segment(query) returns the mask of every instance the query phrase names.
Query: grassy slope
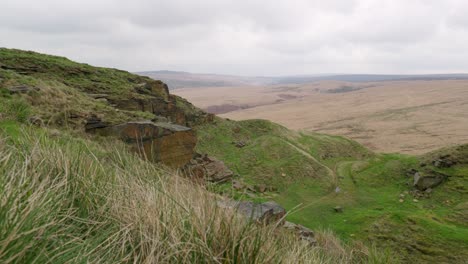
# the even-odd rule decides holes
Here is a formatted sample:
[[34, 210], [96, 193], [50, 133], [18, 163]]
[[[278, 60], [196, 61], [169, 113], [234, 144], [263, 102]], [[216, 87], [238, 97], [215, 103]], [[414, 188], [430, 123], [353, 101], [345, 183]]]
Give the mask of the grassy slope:
[[[207, 124], [196, 128], [199, 139], [197, 150], [202, 153], [209, 153], [221, 159], [237, 173], [242, 176], [243, 180], [248, 183], [262, 183], [282, 189], [299, 180], [310, 179], [321, 187], [334, 188], [333, 183], [329, 180], [335, 176], [330, 171], [329, 164], [320, 162], [314, 157], [308, 154], [308, 147], [315, 149], [315, 153], [310, 153], [316, 156], [324, 156], [327, 161], [337, 158], [355, 158], [373, 155], [355, 143], [343, 138], [323, 135], [312, 137], [308, 135], [296, 133], [274, 123], [263, 120], [251, 120], [238, 122], [219, 119], [215, 124]], [[235, 147], [235, 142], [243, 142], [247, 145], [242, 148]], [[334, 157], [345, 153], [340, 148], [348, 149], [344, 156]]]
[[[272, 197], [289, 210], [300, 207], [296, 212], [289, 215], [289, 219], [314, 229], [329, 228], [336, 231], [344, 240], [356, 239], [372, 241], [381, 246], [388, 246], [402, 255], [407, 262], [419, 261], [431, 262], [435, 261], [461, 263], [468, 255], [467, 195], [468, 177], [468, 165], [462, 165], [440, 171], [452, 176], [447, 182], [434, 190], [431, 197], [414, 202], [414, 197], [407, 192], [412, 190], [411, 179], [405, 176], [407, 169], [418, 167], [420, 161], [429, 158], [394, 154], [375, 154], [371, 153], [358, 144], [340, 137], [309, 133], [296, 133], [267, 121], [255, 120], [236, 122], [219, 120], [217, 124], [198, 127], [199, 151], [209, 153], [223, 160], [240, 174], [249, 183], [266, 183], [279, 187], [279, 193], [275, 194], [258, 195], [259, 199]], [[235, 147], [231, 141], [247, 141], [247, 146], [240, 149]], [[336, 205], [344, 208], [344, 213], [336, 213], [333, 209]], [[340, 186], [341, 192], [335, 193], [335, 186]], [[400, 194], [404, 194], [403, 202], [399, 202]], [[330, 176], [330, 172], [326, 168], [333, 170], [334, 178]], [[240, 193], [230, 190], [238, 198]], [[442, 153], [453, 152], [445, 149]], [[225, 192], [230, 188], [226, 185]], [[297, 147], [291, 149], [291, 144]]]
[[[83, 127], [83, 121], [81, 117], [96, 113], [107, 122], [115, 124], [131, 120], [144, 119], [151, 119], [155, 117], [153, 113], [137, 111], [129, 111], [115, 108], [110, 104], [91, 97], [90, 94], [107, 94], [107, 98], [117, 100], [133, 98], [146, 99], [158, 96], [166, 100], [168, 95], [163, 90], [153, 90], [151, 96], [136, 92], [134, 88], [147, 83], [162, 87], [162, 82], [120, 70], [107, 68], [96, 67], [71, 61], [66, 58], [19, 50], [0, 48], [0, 96], [4, 97], [8, 95], [6, 88], [21, 85], [31, 86], [40, 88], [40, 92], [32, 91], [22, 96], [32, 107], [34, 114], [39, 116], [51, 125]], [[196, 115], [202, 112], [184, 99], [174, 96], [177, 108], [190, 115]], [[73, 120], [70, 115], [79, 116]], [[81, 122], [76, 125], [72, 122]]]
[[317, 238], [322, 247], [311, 248], [295, 238], [292, 234], [273, 225], [261, 226], [250, 223], [228, 210], [221, 210], [217, 207], [215, 196], [202, 187], [182, 179], [175, 173], [140, 159], [126, 151], [122, 144], [111, 142], [101, 144], [80, 138], [63, 131], [58, 133], [21, 124], [12, 120], [0, 120], [0, 263], [260, 263], [389, 263], [391, 256], [358, 245], [352, 246], [345, 245], [328, 233], [317, 233]]
[[147, 79], [128, 72], [114, 69], [95, 67], [85, 64], [77, 63], [63, 57], [53, 56], [19, 50], [7, 49], [0, 49], [0, 66], [5, 69], [4, 74], [15, 72], [33, 77], [37, 79], [55, 81], [63, 83], [68, 86], [79, 89], [84, 92], [95, 93], [108, 93], [116, 95], [124, 94], [132, 91], [133, 85]]
[[[113, 123], [118, 123], [134, 119], [145, 119], [154, 118], [152, 114], [136, 111], [119, 111], [105, 103], [87, 96], [86, 93], [109, 93], [115, 96], [123, 96], [131, 92], [134, 84], [145, 80], [143, 77], [139, 77], [130, 73], [113, 69], [100, 68], [74, 62], [62, 57], [52, 56], [37, 53], [18, 50], [4, 49], [0, 48], [0, 96], [4, 102], [4, 108], [10, 103], [15, 104], [19, 101], [25, 102], [32, 106], [31, 111], [33, 115], [40, 116], [47, 124], [62, 126], [74, 121], [67, 118], [71, 113], [80, 116], [96, 113], [105, 117], [106, 121]], [[15, 95], [11, 96], [5, 88], [18, 85], [26, 85], [40, 88], [40, 92], [32, 91], [21, 96]], [[82, 123], [77, 124], [67, 124], [71, 126], [82, 127]]]
[[[92, 112], [104, 115], [107, 121], [119, 122], [147, 117], [147, 113], [118, 110], [90, 97], [85, 93], [109, 93], [113, 96], [125, 96], [144, 78], [125, 72], [112, 69], [97, 68], [73, 62], [63, 58], [16, 50], [0, 49], [0, 262], [5, 263], [183, 263], [292, 263], [389, 263], [388, 255], [358, 245], [352, 246], [344, 245], [331, 234], [316, 232], [320, 247], [310, 248], [287, 232], [272, 226], [264, 227], [250, 224], [228, 211], [219, 210], [212, 194], [157, 165], [143, 161], [128, 153], [123, 145], [110, 139], [99, 139], [99, 143], [72, 128], [82, 128], [82, 124], [67, 125], [66, 117], [71, 112], [81, 114]], [[295, 140], [285, 146], [282, 138], [267, 136], [272, 128], [290, 136], [287, 130], [271, 123], [266, 131], [263, 123], [248, 137], [265, 136], [257, 139], [265, 148], [272, 146], [271, 153], [285, 150], [287, 155], [296, 157], [296, 162], [276, 165], [276, 169], [287, 168], [294, 164], [298, 177], [306, 175], [318, 177], [323, 166], [298, 154]], [[11, 95], [5, 88], [23, 84], [40, 88], [40, 92], [33, 91], [19, 95]], [[38, 128], [26, 124], [30, 115], [38, 115], [46, 119], [46, 128]], [[257, 149], [260, 160], [269, 159], [267, 168], [278, 162], [279, 157], [266, 155], [264, 151]], [[182, 99], [177, 98], [177, 106], [188, 111], [199, 111]], [[302, 172], [303, 161], [310, 163], [306, 172]], [[258, 171], [258, 175], [268, 175], [270, 171]], [[277, 181], [276, 185], [284, 187], [288, 184]], [[50, 129], [50, 125], [62, 130]]]
[[[197, 149], [202, 153], [208, 153], [225, 161], [248, 184], [264, 183], [278, 188], [279, 192], [269, 192], [249, 199], [265, 200], [273, 198], [290, 210], [300, 204], [302, 208], [287, 217], [314, 229], [327, 228], [334, 230], [345, 240], [353, 238], [374, 240], [381, 246], [389, 246], [398, 251], [410, 262], [414, 260], [437, 260], [455, 263], [467, 256], [467, 214], [466, 191], [468, 170], [465, 164], [444, 171], [452, 176], [447, 183], [437, 188], [429, 199], [415, 202], [407, 194], [403, 203], [398, 202], [400, 194], [411, 189], [406, 185], [410, 180], [403, 175], [406, 169], [417, 165], [420, 158], [400, 155], [378, 155], [370, 152], [355, 142], [339, 137], [325, 135], [293, 132], [271, 122], [258, 120], [237, 122], [218, 119], [216, 123], [197, 127], [200, 142]], [[20, 51], [0, 49], [0, 119], [8, 119], [0, 124], [2, 131], [11, 138], [21, 138], [22, 132], [17, 123], [26, 121], [31, 114], [40, 114], [53, 124], [63, 122], [63, 118], [69, 111], [103, 113], [107, 119], [117, 122], [147, 117], [147, 113], [117, 110], [87, 96], [82, 92], [101, 93], [111, 93], [116, 96], [124, 96], [143, 78], [119, 70], [98, 68], [72, 62], [64, 58]], [[100, 157], [94, 168], [101, 168], [103, 173], [118, 167], [120, 163], [107, 164], [109, 153], [98, 146], [88, 155]], [[41, 87], [41, 94], [33, 92], [23, 95], [10, 95], [3, 87], [25, 84]], [[77, 158], [72, 151], [66, 152], [67, 147], [75, 148], [70, 136], [62, 139], [60, 144], [69, 143], [73, 146], [62, 145], [53, 150], [57, 152], [65, 151], [71, 163]], [[228, 192], [238, 198], [246, 198], [243, 193], [232, 191], [229, 184], [218, 186], [214, 190]], [[183, 239], [172, 243], [195, 243], [184, 239], [191, 236], [177, 226]], [[200, 204], [188, 202], [195, 197], [182, 197], [189, 208], [198, 208]], [[202, 232], [191, 238], [199, 239], [198, 235], [215, 240], [223, 236], [222, 232], [210, 238]], [[100, 200], [84, 189], [78, 191], [87, 193], [84, 201]], [[127, 174], [139, 170], [134, 165], [127, 163], [128, 167], [123, 170]], [[202, 250], [216, 245], [206, 242], [194, 256], [200, 256]], [[334, 213], [332, 208], [337, 205], [344, 206], [343, 214]], [[215, 215], [196, 215], [194, 221], [199, 222], [209, 216], [215, 219]], [[232, 142], [245, 141], [246, 147], [236, 148]], [[116, 225], [132, 225], [131, 220], [126, 219]], [[338, 185], [342, 191], [337, 194], [333, 191]], [[213, 227], [208, 225], [200, 228], [206, 231]], [[140, 246], [127, 241], [130, 248]], [[181, 107], [191, 107], [180, 100]], [[165, 222], [157, 222], [158, 226], [169, 224]], [[106, 193], [113, 190], [106, 189], [98, 192]], [[25, 156], [33, 154], [26, 152], [20, 152]], [[146, 168], [147, 163], [137, 163]], [[189, 216], [177, 215], [182, 219]], [[142, 172], [146, 178], [148, 172]], [[268, 232], [261, 235], [269, 236]], [[12, 170], [7, 168], [3, 172]]]

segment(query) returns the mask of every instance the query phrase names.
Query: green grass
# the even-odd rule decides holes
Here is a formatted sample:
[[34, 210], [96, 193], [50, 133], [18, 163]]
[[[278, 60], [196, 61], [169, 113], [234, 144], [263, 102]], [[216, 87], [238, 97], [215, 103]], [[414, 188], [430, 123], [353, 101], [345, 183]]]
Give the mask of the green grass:
[[[456, 180], [452, 180], [435, 190], [431, 198], [413, 202], [413, 197], [406, 195], [403, 203], [399, 203], [400, 195], [412, 189], [406, 185], [412, 180], [405, 178], [404, 168], [414, 167], [417, 163], [417, 158], [397, 155], [383, 155], [380, 157], [370, 160], [366, 166], [357, 171], [353, 171], [352, 167], [354, 162], [343, 163], [338, 174], [344, 177], [340, 182], [341, 192], [337, 194], [333, 192], [324, 194], [320, 191], [314, 191], [310, 186], [314, 183], [294, 185], [279, 196], [277, 200], [289, 209], [301, 204], [305, 207], [289, 217], [291, 221], [299, 222], [313, 229], [322, 228], [332, 229], [344, 239], [359, 239], [372, 241], [381, 245], [390, 246], [401, 254], [405, 255], [408, 261], [415, 261], [423, 256], [426, 262], [432, 260], [426, 256], [430, 252], [437, 258], [455, 263], [461, 263], [462, 257], [451, 259], [451, 253], [454, 249], [460, 256], [468, 256], [468, 225], [460, 221], [454, 222], [450, 216], [456, 205], [466, 200], [467, 196], [461, 192], [450, 190], [450, 185], [457, 185]], [[416, 242], [426, 244], [425, 249], [402, 249], [401, 244], [411, 244]], [[343, 206], [343, 213], [337, 213], [332, 209], [336, 206]], [[454, 205], [449, 205], [442, 203], [449, 199]], [[389, 232], [385, 230], [386, 225], [391, 227]], [[464, 175], [464, 182], [468, 178], [468, 174]], [[383, 227], [383, 231], [378, 228]]]
[[64, 83], [69, 86], [78, 88], [86, 92], [105, 93], [120, 94], [125, 93], [132, 89], [134, 84], [138, 83], [147, 78], [137, 76], [128, 72], [112, 69], [95, 67], [85, 64], [76, 63], [64, 57], [54, 56], [19, 50], [0, 48], [0, 55], [2, 68], [7, 69], [13, 69], [17, 72], [34, 77], [38, 79], [45, 79], [59, 81]]
[[343, 244], [329, 232], [317, 232], [317, 238], [323, 247], [311, 248], [295, 238], [292, 234], [273, 225], [262, 226], [251, 223], [229, 210], [221, 210], [216, 204], [216, 197], [203, 188], [181, 178], [174, 172], [140, 159], [129, 153], [117, 142], [103, 145], [76, 137], [63, 131], [58, 135], [51, 135], [49, 130], [26, 126], [14, 121], [2, 121], [0, 128], [0, 263], [291, 263], [397, 263], [389, 254], [380, 252], [373, 248], [368, 249], [360, 245]]
[[[239, 178], [251, 183], [266, 183], [280, 186], [280, 194], [268, 197], [278, 202], [288, 210], [293, 210], [288, 216], [288, 220], [302, 224], [314, 230], [329, 229], [334, 230], [344, 241], [362, 240], [375, 243], [380, 247], [388, 247], [402, 256], [406, 262], [430, 262], [435, 260], [461, 264], [468, 254], [468, 207], [467, 200], [468, 172], [466, 164], [447, 169], [435, 169], [452, 176], [447, 182], [433, 190], [431, 197], [414, 202], [411, 194], [407, 193], [412, 190], [412, 178], [405, 177], [407, 169], [418, 168], [421, 161], [429, 160], [428, 156], [418, 157], [395, 154], [373, 154], [357, 143], [341, 137], [310, 133], [295, 133], [268, 121], [252, 120], [237, 122], [220, 120], [216, 125], [206, 125], [198, 128], [199, 151], [208, 153], [222, 159], [239, 173]], [[459, 147], [457, 151], [449, 149], [434, 153], [430, 157], [450, 153], [461, 160], [466, 157], [465, 148]], [[248, 146], [240, 149], [233, 146], [232, 141], [246, 141]], [[331, 169], [336, 177], [333, 183], [325, 167]], [[341, 205], [344, 213], [336, 213], [333, 208]], [[232, 191], [231, 195], [237, 198], [249, 198]], [[400, 194], [405, 194], [404, 202], [399, 202]], [[303, 150], [315, 159], [300, 154]], [[229, 193], [229, 186], [225, 184], [223, 191]], [[341, 192], [335, 193], [335, 186], [340, 186]], [[453, 256], [452, 251], [457, 252], [457, 256]]]
[[8, 97], [0, 97], [0, 117], [4, 119], [16, 120], [16, 121], [24, 123], [27, 121], [31, 114], [31, 108], [29, 104], [23, 98], [19, 97]]
[[[199, 142], [197, 146], [197, 151], [210, 154], [222, 160], [241, 177], [246, 183], [253, 184], [261, 183], [283, 189], [294, 183], [308, 179], [314, 179], [315, 184], [328, 188], [331, 183], [326, 161], [333, 159], [344, 159], [356, 156], [366, 156], [371, 154], [355, 143], [342, 138], [322, 135], [313, 135], [296, 133], [274, 123], [263, 120], [252, 120], [236, 122], [218, 119], [215, 124], [207, 124], [196, 127]], [[235, 147], [235, 142], [243, 142], [247, 145], [242, 148]], [[340, 153], [339, 149], [348, 149], [348, 153]], [[311, 150], [312, 157], [305, 152]], [[334, 151], [328, 151], [333, 147]], [[328, 157], [324, 153], [329, 153]]]

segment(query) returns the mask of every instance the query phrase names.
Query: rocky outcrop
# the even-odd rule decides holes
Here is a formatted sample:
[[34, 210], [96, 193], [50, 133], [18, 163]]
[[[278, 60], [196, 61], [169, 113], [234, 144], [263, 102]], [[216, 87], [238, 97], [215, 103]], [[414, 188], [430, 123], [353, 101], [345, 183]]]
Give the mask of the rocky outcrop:
[[249, 201], [237, 201], [226, 199], [217, 201], [218, 206], [222, 208], [234, 210], [242, 216], [249, 220], [261, 225], [276, 224], [280, 228], [286, 229], [294, 233], [298, 238], [306, 243], [310, 246], [316, 246], [317, 242], [313, 231], [301, 225], [286, 221], [284, 219], [286, 215], [286, 210], [275, 202], [271, 201], [263, 203], [256, 203]]
[[[8, 93], [21, 95], [38, 110], [36, 119], [29, 121], [38, 126], [43, 124], [70, 128], [106, 136], [116, 136], [130, 145], [133, 150], [148, 159], [174, 167], [181, 167], [193, 158], [196, 138], [190, 126], [214, 121], [214, 116], [203, 111], [184, 99], [170, 93], [167, 85], [163, 82], [116, 69], [106, 69], [73, 62], [65, 58], [24, 51], [3, 49], [1, 53], [0, 71], [8, 70], [31, 78], [31, 83], [44, 83], [51, 87], [41, 89], [24, 83], [22, 78], [18, 79], [16, 74], [1, 74], [0, 83]], [[219, 173], [222, 163], [210, 162], [205, 169], [214, 180], [228, 176]], [[153, 122], [129, 122], [148, 118]], [[60, 100], [53, 100], [58, 96]]]
[[233, 176], [233, 172], [221, 161], [209, 156], [205, 155], [198, 155], [190, 161], [183, 169], [184, 174], [190, 178], [196, 181], [203, 181], [214, 182], [218, 183], [225, 182], [231, 180]]
[[258, 204], [250, 201], [240, 201], [224, 200], [218, 202], [218, 205], [223, 208], [228, 208], [236, 210], [240, 214], [248, 219], [257, 223], [264, 224], [270, 224], [274, 223], [283, 222], [286, 214], [286, 210], [278, 204], [272, 201]]
[[149, 121], [143, 121], [129, 122], [114, 126], [107, 126], [98, 119], [94, 118], [86, 126], [90, 132], [105, 136], [115, 136], [131, 146], [131, 150], [137, 153], [144, 158], [156, 162], [160, 162], [168, 166], [176, 168], [181, 167], [188, 163], [192, 158], [194, 154], [194, 148], [196, 144], [196, 137], [194, 133], [190, 128], [178, 125], [166, 123], [157, 123]]
[[434, 171], [430, 171], [426, 172], [417, 172], [414, 174], [413, 181], [413, 186], [419, 190], [423, 191], [427, 189], [436, 187], [437, 186], [446, 180], [448, 177], [447, 175]]
[[[95, 115], [90, 115], [85, 122], [85, 131], [106, 136], [116, 136], [131, 146], [132, 150], [138, 153], [143, 157], [155, 162], [161, 162], [169, 166], [180, 168], [187, 164], [195, 154], [194, 149], [196, 142], [195, 134], [188, 126], [213, 121], [214, 116], [206, 113], [196, 108], [188, 102], [176, 96], [169, 94], [167, 85], [160, 81], [147, 81], [135, 85], [134, 89], [128, 96], [114, 95], [103, 93], [88, 93], [87, 95], [95, 100], [105, 101], [109, 105], [121, 110], [149, 112], [155, 115], [152, 121], [134, 122], [129, 122], [122, 124], [114, 125], [102, 120]], [[210, 160], [189, 171], [197, 177], [207, 178], [211, 181], [223, 181], [233, 175], [221, 161]]]
[[292, 223], [287, 221], [286, 220], [283, 227], [294, 232], [300, 240], [301, 240], [305, 242], [311, 246], [316, 246], [317, 244], [317, 240], [315, 239], [315, 235], [313, 231], [301, 225]]
[[443, 155], [438, 158], [433, 160], [432, 163], [435, 167], [440, 168], [449, 168], [457, 164], [457, 160], [456, 160], [450, 155]]
[[461, 145], [454, 147], [447, 148], [425, 155], [421, 164], [421, 167], [424, 167], [428, 165], [431, 165], [438, 168], [448, 168], [452, 167], [456, 165], [468, 164], [468, 144], [464, 144], [466, 145]]
[[[109, 127], [109, 123], [104, 122], [97, 116], [93, 114], [88, 117], [85, 124], [85, 131], [88, 132], [92, 132], [98, 129], [101, 129]], [[69, 118], [74, 119], [80, 117], [76, 114], [72, 113], [69, 116]]]
[[334, 212], [339, 213], [343, 213], [343, 208], [340, 206], [336, 206], [333, 208]]
[[[147, 82], [139, 84], [135, 87], [133, 92], [127, 96], [107, 96], [103, 97], [101, 93], [99, 99], [106, 99], [108, 103], [117, 108], [123, 110], [149, 112], [159, 116], [167, 118], [171, 122], [185, 126], [192, 126], [194, 125], [213, 121], [214, 115], [206, 113], [195, 107], [187, 101], [175, 95], [169, 94], [168, 88], [166, 84], [160, 81], [147, 81]], [[97, 96], [93, 94], [89, 96]]]

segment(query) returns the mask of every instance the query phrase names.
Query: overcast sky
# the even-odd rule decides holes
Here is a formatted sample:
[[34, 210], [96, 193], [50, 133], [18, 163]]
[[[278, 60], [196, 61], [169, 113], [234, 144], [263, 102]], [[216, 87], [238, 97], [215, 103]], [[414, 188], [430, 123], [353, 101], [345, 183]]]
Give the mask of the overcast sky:
[[0, 0], [0, 47], [25, 49], [65, 56], [71, 59], [95, 65], [119, 68], [131, 71], [156, 70], [164, 69], [196, 72], [250, 75], [278, 75], [332, 73], [433, 73], [468, 72], [468, 0], [199, 0], [79, 0]]

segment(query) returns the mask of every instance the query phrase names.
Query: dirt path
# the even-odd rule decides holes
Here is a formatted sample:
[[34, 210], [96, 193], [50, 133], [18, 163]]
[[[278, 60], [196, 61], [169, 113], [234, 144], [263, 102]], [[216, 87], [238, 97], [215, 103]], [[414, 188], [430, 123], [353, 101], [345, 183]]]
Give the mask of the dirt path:
[[291, 143], [287, 141], [285, 141], [287, 144], [294, 148], [299, 152], [305, 156], [311, 159], [323, 167], [328, 173], [332, 180], [332, 185], [333, 183], [334, 187], [338, 186], [338, 179], [336, 174], [334, 170], [330, 169], [330, 168], [319, 161], [316, 158], [306, 151]]

